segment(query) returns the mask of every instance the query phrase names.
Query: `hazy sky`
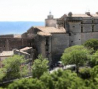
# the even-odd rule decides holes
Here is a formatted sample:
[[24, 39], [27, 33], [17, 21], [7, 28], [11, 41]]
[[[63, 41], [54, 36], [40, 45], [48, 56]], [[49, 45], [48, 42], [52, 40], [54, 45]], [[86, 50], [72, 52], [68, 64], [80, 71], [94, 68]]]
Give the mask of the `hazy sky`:
[[62, 16], [64, 14], [68, 14], [69, 11], [70, 13], [70, 11], [74, 13], [85, 13], [87, 11], [91, 11], [89, 12], [94, 13], [98, 11], [98, 0], [0, 0], [0, 21], [44, 21], [44, 20], [47, 16], [49, 12], [50, 11], [51, 11], [55, 18]]

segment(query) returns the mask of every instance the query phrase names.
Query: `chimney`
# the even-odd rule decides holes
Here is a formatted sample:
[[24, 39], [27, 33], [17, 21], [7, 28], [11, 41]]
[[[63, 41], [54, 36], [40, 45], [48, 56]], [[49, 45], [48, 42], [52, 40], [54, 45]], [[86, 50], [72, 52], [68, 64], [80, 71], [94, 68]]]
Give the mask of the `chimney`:
[[98, 12], [95, 13], [98, 15]]
[[72, 17], [72, 12], [69, 12], [68, 15], [70, 17]]
[[87, 15], [91, 16], [90, 12], [85, 12], [86, 15], [87, 13]]

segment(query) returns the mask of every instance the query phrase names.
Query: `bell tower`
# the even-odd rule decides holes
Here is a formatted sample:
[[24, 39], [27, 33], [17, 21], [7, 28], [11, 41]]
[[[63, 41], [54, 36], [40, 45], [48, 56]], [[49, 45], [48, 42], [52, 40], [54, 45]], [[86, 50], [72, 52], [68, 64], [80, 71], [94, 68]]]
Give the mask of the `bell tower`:
[[49, 14], [47, 17], [47, 19], [45, 19], [45, 26], [48, 27], [56, 27], [57, 21], [58, 20], [54, 19], [54, 17], [51, 13], [50, 11]]

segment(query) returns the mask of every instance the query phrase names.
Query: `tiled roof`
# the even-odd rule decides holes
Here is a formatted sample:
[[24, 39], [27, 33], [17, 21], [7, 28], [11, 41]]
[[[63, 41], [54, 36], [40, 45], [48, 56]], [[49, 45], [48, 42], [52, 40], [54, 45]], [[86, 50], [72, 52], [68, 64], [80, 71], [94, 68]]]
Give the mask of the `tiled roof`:
[[51, 36], [51, 34], [50, 33], [42, 32], [41, 31], [37, 33], [38, 35], [47, 36]]
[[19, 50], [15, 49], [15, 51], [25, 54], [31, 55], [30, 54], [21, 50]]
[[83, 14], [72, 14], [72, 17], [98, 17], [98, 15], [96, 14], [89, 14], [91, 15]]
[[19, 34], [14, 34], [14, 38], [21, 38], [21, 35]]
[[93, 17], [98, 17], [98, 14], [92, 14]]
[[59, 29], [54, 27], [34, 27], [40, 30], [37, 34], [39, 35], [46, 36], [51, 36], [51, 33], [66, 33], [66, 30], [63, 28]]
[[92, 17], [86, 14], [72, 14], [72, 17]]
[[10, 56], [14, 55], [14, 52], [12, 51], [4, 51], [1, 53], [0, 54], [1, 58], [3, 56]]
[[26, 47], [21, 49], [19, 50], [21, 51], [23, 51], [28, 50], [33, 48], [31, 47]]

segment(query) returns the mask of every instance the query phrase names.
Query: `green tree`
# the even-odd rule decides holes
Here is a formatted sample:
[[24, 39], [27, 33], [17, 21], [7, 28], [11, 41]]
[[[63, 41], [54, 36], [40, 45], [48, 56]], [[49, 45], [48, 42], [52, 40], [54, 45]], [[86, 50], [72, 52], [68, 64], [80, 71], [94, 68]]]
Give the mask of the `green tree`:
[[6, 75], [6, 69], [4, 68], [0, 68], [0, 81], [4, 80], [3, 79]]
[[98, 83], [98, 65], [94, 67], [91, 69], [91, 76], [94, 81], [94, 79], [97, 80]]
[[91, 70], [91, 86], [89, 86], [93, 88], [91, 89], [97, 89], [98, 87], [98, 65], [96, 66], [94, 66]]
[[96, 51], [98, 48], [98, 40], [96, 39], [89, 39], [91, 40], [87, 40], [83, 45], [88, 48], [92, 48]]
[[[3, 60], [3, 64], [5, 69], [6, 69], [7, 73], [6, 71], [6, 78], [9, 79], [17, 78], [21, 77], [22, 73], [21, 75], [22, 72], [21, 72], [23, 68], [23, 66], [26, 67], [24, 65], [26, 61], [25, 60], [23, 56], [15, 55], [11, 57], [6, 58], [8, 59]], [[22, 69], [21, 67], [22, 65]]]
[[44, 83], [45, 87], [45, 89], [55, 89], [54, 84], [53, 78], [51, 76], [49, 72], [47, 73], [46, 71], [40, 78], [40, 80]]
[[88, 89], [83, 87], [85, 87], [85, 84], [82, 79], [78, 77], [76, 73], [71, 71], [72, 70], [68, 70], [62, 71], [64, 70], [59, 70], [54, 72], [51, 74], [51, 75], [54, 85], [55, 88], [53, 89]]
[[93, 52], [90, 62], [90, 66], [93, 67], [97, 65], [98, 65], [98, 49], [94, 54]]
[[76, 64], [76, 71], [78, 74], [79, 66], [85, 64], [89, 58], [89, 55], [90, 51], [88, 50], [83, 46], [79, 45], [77, 45], [70, 47], [65, 49], [65, 50], [61, 58], [62, 62], [66, 65], [67, 64]]
[[40, 77], [43, 73], [48, 71], [48, 63], [49, 61], [45, 58], [43, 58], [41, 54], [40, 56], [39, 54], [38, 59], [35, 60], [32, 67], [32, 73], [33, 77], [40, 78]]
[[13, 83], [8, 86], [8, 89], [45, 89], [45, 86], [44, 85], [40, 80], [36, 79], [28, 79], [24, 78], [19, 80], [13, 82]]
[[90, 79], [91, 77], [90, 72], [91, 68], [87, 67], [83, 68], [82, 67], [79, 71], [79, 76], [83, 79]]

